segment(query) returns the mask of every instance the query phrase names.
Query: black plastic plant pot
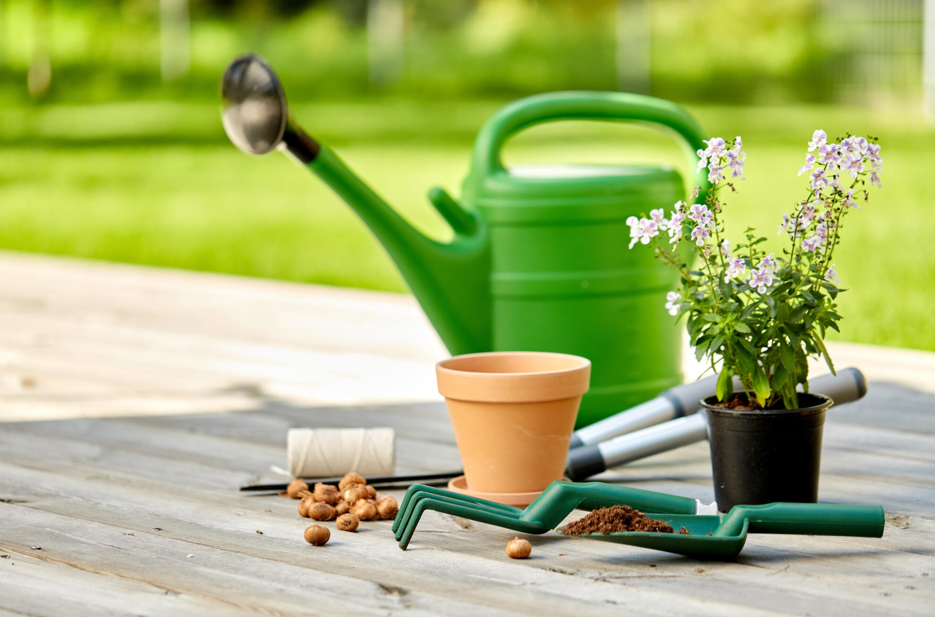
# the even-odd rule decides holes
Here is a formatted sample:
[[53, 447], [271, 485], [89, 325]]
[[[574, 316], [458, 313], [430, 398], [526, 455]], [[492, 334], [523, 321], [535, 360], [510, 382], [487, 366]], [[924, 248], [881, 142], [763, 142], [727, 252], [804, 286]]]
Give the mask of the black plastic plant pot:
[[755, 505], [779, 502], [816, 503], [818, 496], [822, 437], [826, 411], [834, 403], [829, 397], [818, 394], [799, 394], [799, 402], [805, 407], [795, 410], [743, 411], [713, 407], [717, 397], [709, 397], [700, 402], [707, 416], [716, 503], [720, 512], [726, 512], [736, 505]]

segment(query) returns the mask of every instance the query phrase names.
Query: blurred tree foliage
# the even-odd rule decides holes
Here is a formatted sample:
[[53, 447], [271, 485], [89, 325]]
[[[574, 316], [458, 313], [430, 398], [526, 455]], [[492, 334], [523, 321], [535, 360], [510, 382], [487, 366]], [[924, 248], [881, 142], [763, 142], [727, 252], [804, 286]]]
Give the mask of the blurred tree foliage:
[[[0, 54], [3, 76], [0, 101], [27, 101], [26, 72], [39, 37], [48, 36], [53, 81], [45, 100], [76, 102], [154, 98], [213, 99], [221, 72], [233, 56], [251, 50], [267, 57], [287, 81], [291, 96], [307, 100], [381, 95], [446, 98], [509, 97], [556, 89], [615, 89], [616, 0], [405, 0], [405, 62], [401, 79], [391, 84], [372, 85], [367, 74], [367, 0], [190, 0], [191, 30], [191, 69], [184, 79], [164, 85], [159, 72], [159, 0], [50, 0], [48, 35], [41, 35], [34, 26], [34, 0], [2, 0]], [[817, 0], [718, 0], [648, 0], [651, 12], [652, 46], [651, 93], [682, 101], [733, 102], [827, 101], [833, 94], [826, 85], [829, 55], [816, 28]]]

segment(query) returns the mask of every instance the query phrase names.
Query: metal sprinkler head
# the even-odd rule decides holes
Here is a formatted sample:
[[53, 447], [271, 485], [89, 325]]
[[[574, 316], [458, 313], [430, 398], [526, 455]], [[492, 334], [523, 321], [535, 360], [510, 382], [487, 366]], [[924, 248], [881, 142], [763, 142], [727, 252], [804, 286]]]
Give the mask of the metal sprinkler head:
[[266, 61], [254, 54], [245, 54], [234, 59], [225, 71], [221, 85], [222, 107], [222, 122], [228, 136], [239, 149], [252, 154], [264, 154], [275, 149], [285, 150], [302, 164], [310, 163], [317, 157], [321, 146], [300, 128], [291, 117], [284, 91], [276, 74]]

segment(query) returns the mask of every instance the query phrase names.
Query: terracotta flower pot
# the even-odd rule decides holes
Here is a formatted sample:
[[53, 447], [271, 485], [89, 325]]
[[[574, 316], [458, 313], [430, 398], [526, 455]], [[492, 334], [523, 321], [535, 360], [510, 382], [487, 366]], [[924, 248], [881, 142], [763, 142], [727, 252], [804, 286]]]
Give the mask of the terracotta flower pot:
[[439, 393], [445, 396], [469, 490], [486, 493], [527, 493], [544, 490], [551, 482], [562, 478], [571, 436], [582, 396], [588, 390], [591, 364], [586, 358], [564, 354], [533, 352], [493, 352], [454, 357], [436, 364]]

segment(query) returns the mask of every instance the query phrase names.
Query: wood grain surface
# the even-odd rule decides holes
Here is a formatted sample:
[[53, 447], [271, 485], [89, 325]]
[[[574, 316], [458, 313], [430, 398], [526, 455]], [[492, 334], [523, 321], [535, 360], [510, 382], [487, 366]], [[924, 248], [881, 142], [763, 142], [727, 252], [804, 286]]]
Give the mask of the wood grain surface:
[[[307, 546], [301, 535], [309, 521], [298, 516], [294, 500], [240, 494], [242, 484], [278, 480], [268, 467], [284, 464], [286, 430], [291, 427], [392, 426], [398, 433], [398, 471], [447, 470], [460, 464], [446, 412], [435, 391], [432, 364], [446, 354], [411, 297], [7, 253], [0, 255], [0, 584], [0, 615], [330, 615], [334, 614], [569, 615], [932, 615], [935, 601], [935, 354], [838, 343], [830, 346], [839, 366], [858, 365], [872, 381], [867, 398], [829, 412], [823, 451], [821, 501], [884, 505], [888, 521], [883, 539], [752, 535], [737, 563], [702, 562], [637, 548], [566, 538], [554, 533], [531, 537], [533, 558], [511, 562], [503, 551], [513, 532], [436, 513], [426, 515], [408, 551], [398, 550], [387, 522], [364, 523], [356, 534], [335, 531], [326, 547]], [[708, 444], [697, 444], [604, 473], [600, 479], [712, 501]]]

